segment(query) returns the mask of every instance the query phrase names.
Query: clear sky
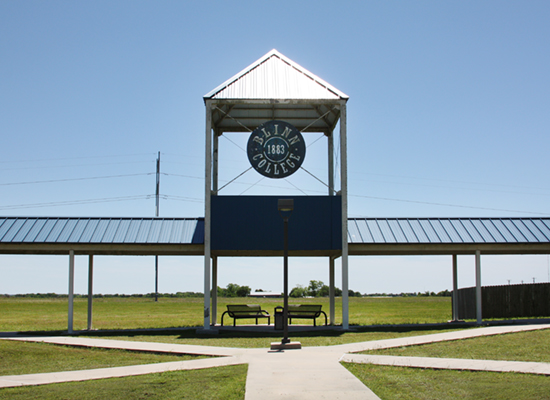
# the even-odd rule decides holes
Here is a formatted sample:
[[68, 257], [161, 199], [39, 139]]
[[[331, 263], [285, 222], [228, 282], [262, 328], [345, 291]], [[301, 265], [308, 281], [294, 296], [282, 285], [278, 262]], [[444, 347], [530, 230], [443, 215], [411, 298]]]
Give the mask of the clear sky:
[[[273, 48], [349, 95], [348, 114], [349, 215], [375, 217], [533, 217], [550, 215], [550, 134], [550, 4], [546, 1], [413, 1], [234, 1], [188, 2], [176, 1], [1, 1], [0, 9], [0, 216], [155, 216], [155, 159], [161, 151], [161, 217], [198, 217], [204, 215], [204, 95]], [[450, 257], [363, 257], [350, 259], [350, 288], [364, 293], [387, 292], [439, 291], [452, 288]], [[0, 261], [0, 293], [67, 293], [68, 256], [1, 256]], [[150, 257], [95, 257], [95, 291], [99, 293], [146, 293], [154, 291], [154, 259]], [[483, 285], [548, 281], [550, 273], [548, 256], [485, 257], [481, 257]], [[220, 259], [219, 285], [235, 282], [256, 289], [282, 291], [282, 259], [258, 259]], [[160, 258], [160, 292], [203, 291], [202, 258]], [[231, 179], [248, 167], [241, 148], [247, 135], [237, 134], [221, 141], [221, 183]], [[226, 194], [300, 193], [284, 182], [274, 182], [251, 171], [226, 189]], [[306, 284], [313, 279], [328, 282], [328, 260], [291, 258], [290, 285]], [[308, 135], [308, 169], [323, 178], [323, 163], [309, 154], [323, 153], [324, 141], [315, 142], [319, 135]], [[474, 285], [473, 256], [460, 256], [459, 261], [459, 287]], [[306, 174], [295, 174], [293, 183], [310, 195], [325, 189]], [[77, 257], [76, 293], [86, 293], [87, 257]]]

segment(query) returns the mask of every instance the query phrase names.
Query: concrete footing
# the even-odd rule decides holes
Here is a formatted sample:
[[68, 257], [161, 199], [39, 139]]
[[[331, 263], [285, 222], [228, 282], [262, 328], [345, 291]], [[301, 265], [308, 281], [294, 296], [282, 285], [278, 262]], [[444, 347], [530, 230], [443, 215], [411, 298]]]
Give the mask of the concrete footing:
[[300, 342], [292, 342], [286, 343], [276, 342], [272, 342], [271, 345], [271, 350], [286, 350], [297, 349], [301, 349], [302, 347]]

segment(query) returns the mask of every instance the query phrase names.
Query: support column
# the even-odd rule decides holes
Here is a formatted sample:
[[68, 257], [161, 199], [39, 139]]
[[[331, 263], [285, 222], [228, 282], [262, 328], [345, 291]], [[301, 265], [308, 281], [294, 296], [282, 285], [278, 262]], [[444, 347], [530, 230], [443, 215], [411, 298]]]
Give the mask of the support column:
[[217, 298], [218, 300], [217, 292], [218, 282], [217, 284], [218, 276], [218, 257], [214, 256], [212, 259], [212, 310], [211, 314], [212, 316], [211, 321], [212, 319], [212, 325], [216, 325], [217, 321]]
[[328, 193], [329, 197], [334, 195], [334, 139], [334, 135], [332, 131], [328, 136]]
[[329, 303], [330, 301], [329, 310], [329, 315], [330, 325], [335, 325], [335, 260], [332, 256], [329, 259]]
[[453, 253], [452, 257], [453, 269], [453, 277], [452, 310], [452, 321], [457, 321], [459, 320], [458, 313], [458, 284], [457, 279], [458, 281], [457, 266], [457, 255]]
[[348, 269], [348, 229], [347, 210], [348, 210], [347, 197], [347, 116], [346, 101], [341, 101], [340, 106], [340, 136], [341, 180], [342, 212], [342, 326], [344, 330], [349, 329], [349, 303], [348, 294], [349, 286], [348, 282], [349, 278]]
[[204, 330], [210, 330], [210, 289], [211, 237], [211, 210], [212, 180], [212, 122], [211, 103], [207, 101], [206, 106], [206, 114], [205, 145], [206, 149], [205, 156], [205, 211], [204, 244]]
[[214, 195], [218, 195], [218, 159], [219, 137], [219, 131], [215, 129], [213, 137], [213, 147], [212, 170], [212, 191]]
[[69, 276], [68, 299], [68, 333], [71, 334], [73, 333], [73, 313], [74, 307], [73, 309], [74, 303], [74, 266], [75, 260], [74, 251], [70, 249], [69, 256]]
[[475, 259], [476, 281], [476, 312], [477, 324], [482, 324], [482, 299], [481, 276], [481, 263], [480, 250], [476, 250]]
[[90, 330], [92, 329], [93, 309], [93, 255], [89, 255], [88, 276], [88, 304], [87, 325], [87, 329]]

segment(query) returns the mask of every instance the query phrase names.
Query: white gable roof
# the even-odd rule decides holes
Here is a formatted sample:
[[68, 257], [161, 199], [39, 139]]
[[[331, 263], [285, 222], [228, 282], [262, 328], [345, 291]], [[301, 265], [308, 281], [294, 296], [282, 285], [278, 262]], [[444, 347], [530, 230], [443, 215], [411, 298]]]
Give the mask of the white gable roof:
[[283, 55], [274, 49], [258, 60], [204, 96], [204, 100], [211, 99], [295, 99], [329, 100], [348, 99], [348, 96], [334, 87]]

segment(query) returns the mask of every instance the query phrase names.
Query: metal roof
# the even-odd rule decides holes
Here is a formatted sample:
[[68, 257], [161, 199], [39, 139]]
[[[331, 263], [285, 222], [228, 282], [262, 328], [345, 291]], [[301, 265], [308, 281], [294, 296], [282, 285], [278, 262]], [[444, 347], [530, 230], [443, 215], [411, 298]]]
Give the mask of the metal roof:
[[274, 49], [204, 96], [205, 100], [210, 99], [305, 99], [328, 100], [347, 99], [348, 96], [290, 59], [289, 59]]
[[[119, 254], [149, 254], [155, 251], [154, 247], [165, 250], [168, 245], [203, 245], [204, 225], [203, 219], [193, 218], [84, 218], [52, 217], [0, 217], [0, 252], [6, 253], [16, 245], [21, 248], [44, 253], [64, 252], [68, 249], [78, 249], [84, 252], [84, 247], [89, 251], [101, 253]], [[172, 247], [172, 251], [180, 251]]]
[[[138, 218], [0, 217], [0, 254], [67, 254], [70, 249], [79, 254], [144, 255], [204, 255], [204, 218]], [[550, 218], [349, 218], [348, 224], [349, 255], [394, 255], [471, 254], [478, 250], [485, 254], [550, 254]]]
[[322, 132], [330, 136], [340, 117], [341, 103], [348, 101], [348, 96], [323, 80], [275, 50], [273, 50], [204, 96], [204, 102], [212, 107], [212, 128], [220, 132], [251, 132], [262, 123], [271, 120], [282, 120], [290, 123], [303, 132]]
[[550, 254], [550, 218], [350, 218], [348, 222], [348, 241], [355, 254], [450, 254], [471, 253], [478, 249], [484, 253], [501, 254]]

